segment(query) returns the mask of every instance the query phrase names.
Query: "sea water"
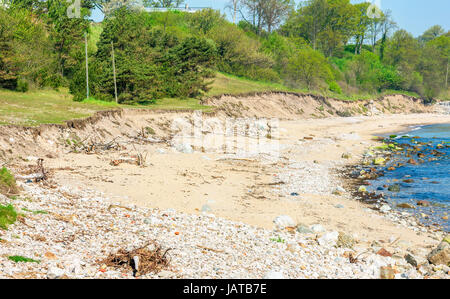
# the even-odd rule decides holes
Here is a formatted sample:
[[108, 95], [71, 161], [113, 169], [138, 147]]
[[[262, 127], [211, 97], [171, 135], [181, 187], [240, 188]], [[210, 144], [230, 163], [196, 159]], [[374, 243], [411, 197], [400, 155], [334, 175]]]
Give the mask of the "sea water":
[[[399, 167], [392, 171], [385, 171], [385, 175], [379, 178], [373, 182], [371, 189], [378, 192], [382, 191], [385, 195], [390, 205], [394, 208], [401, 203], [407, 203], [417, 208], [408, 211], [416, 214], [422, 223], [428, 225], [436, 225], [446, 231], [450, 231], [450, 221], [445, 217], [450, 216], [450, 124], [439, 124], [426, 126], [416, 127], [406, 132], [395, 133], [399, 136], [394, 139], [399, 145], [407, 143], [416, 146], [426, 142], [428, 144], [420, 146], [421, 152], [426, 154], [426, 157], [422, 159], [424, 162], [417, 165], [407, 163], [403, 166]], [[400, 192], [390, 192], [383, 186], [395, 184], [400, 184]], [[417, 202], [423, 200], [432, 203], [429, 207], [418, 206]], [[420, 159], [416, 153], [411, 155], [413, 157], [404, 157], [405, 161], [411, 158], [418, 160]], [[434, 156], [430, 154], [433, 150], [443, 154], [439, 156]], [[434, 161], [428, 161], [431, 156]], [[405, 183], [404, 180], [412, 180]], [[406, 150], [403, 155], [406, 156]]]

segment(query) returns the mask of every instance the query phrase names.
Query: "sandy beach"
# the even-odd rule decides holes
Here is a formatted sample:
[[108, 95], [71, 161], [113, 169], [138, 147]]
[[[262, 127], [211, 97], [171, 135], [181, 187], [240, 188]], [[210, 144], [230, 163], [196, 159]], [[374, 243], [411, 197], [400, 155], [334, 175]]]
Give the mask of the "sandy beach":
[[[282, 275], [289, 278], [380, 277], [380, 267], [392, 265], [397, 278], [410, 278], [428, 276], [446, 277], [446, 268], [431, 270], [415, 269], [403, 259], [406, 254], [412, 254], [419, 264], [426, 263], [427, 254], [440, 243], [446, 234], [422, 226], [406, 212], [394, 211], [382, 213], [353, 198], [341, 171], [346, 166], [358, 163], [366, 150], [378, 144], [373, 137], [378, 134], [408, 130], [412, 126], [450, 122], [450, 115], [432, 113], [342, 117], [330, 117], [319, 119], [282, 120], [278, 123], [279, 135], [270, 139], [277, 142], [279, 151], [276, 155], [258, 153], [250, 155], [200, 149], [184, 152], [169, 142], [156, 142], [174, 134], [162, 124], [181, 116], [189, 120], [193, 115], [172, 113], [149, 115], [130, 112], [113, 119], [107, 119], [81, 130], [85, 136], [108, 128], [108, 135], [102, 140], [112, 140], [113, 136], [121, 136], [117, 140], [118, 148], [95, 153], [76, 153], [70, 150], [74, 146], [60, 143], [49, 131], [42, 134], [35, 140], [43, 145], [41, 156], [30, 153], [14, 164], [19, 182], [28, 194], [32, 201], [15, 201], [28, 209], [53, 209], [44, 202], [53, 196], [57, 202], [67, 200], [85, 205], [85, 201], [91, 199], [95, 216], [86, 220], [93, 228], [110, 216], [106, 208], [111, 205], [129, 207], [130, 211], [118, 209], [114, 214], [128, 213], [133, 222], [124, 223], [116, 218], [101, 224], [110, 226], [110, 230], [123, 237], [104, 235], [106, 239], [95, 246], [98, 251], [79, 244], [90, 253], [76, 257], [83, 263], [78, 277], [117, 277], [113, 270], [97, 272], [92, 256], [102, 256], [117, 249], [118, 243], [138, 244], [151, 236], [163, 244], [179, 248], [174, 252], [175, 268], [164, 274], [170, 277], [247, 277], [262, 278], [268, 275]], [[258, 264], [262, 269], [252, 267], [245, 271], [230, 270], [219, 272], [210, 270], [220, 257], [203, 258], [205, 272], [198, 272], [198, 267], [182, 259], [186, 256], [189, 246], [204, 244], [218, 252], [227, 251], [229, 239], [249, 237], [245, 229], [255, 233], [254, 245], [275, 249], [274, 256], [284, 256], [287, 250], [292, 257], [279, 260], [273, 265]], [[56, 260], [45, 258], [45, 252], [53, 252], [51, 238], [47, 236], [45, 245], [31, 241], [30, 253], [39, 246], [40, 256], [45, 263], [31, 267], [38, 277], [54, 276]], [[23, 172], [45, 154], [45, 165], [50, 177], [45, 185], [29, 184], [30, 172]], [[230, 247], [232, 256], [222, 259], [228, 266], [235, 265], [239, 255], [254, 253], [257, 260], [264, 257], [264, 252], [253, 252], [255, 248], [240, 244], [244, 247]], [[336, 246], [336, 239], [330, 245], [323, 240], [338, 234], [349, 236], [355, 245], [347, 249]], [[211, 236], [203, 225], [219, 222], [221, 227], [242, 227], [236, 231]], [[144, 124], [157, 128], [147, 143], [133, 137]], [[305, 256], [299, 254], [305, 250], [312, 250], [318, 259], [325, 258], [328, 262], [320, 275], [321, 262], [317, 261], [307, 266]], [[348, 262], [349, 249], [356, 255], [365, 253], [363, 270], [353, 270], [354, 265]], [[1, 250], [4, 256], [14, 245], [12, 234], [19, 234], [16, 228], [0, 236], [6, 243]], [[35, 226], [51, 224], [51, 214], [32, 216]], [[75, 215], [73, 219], [87, 217], [77, 210], [74, 204], [58, 214]], [[198, 242], [193, 245], [185, 239], [172, 240], [175, 232], [192, 235]], [[294, 223], [280, 226], [276, 218], [288, 216]], [[64, 251], [75, 247], [69, 242], [62, 247], [61, 256], [73, 256]], [[145, 157], [144, 168], [133, 162], [140, 155]], [[218, 134], [213, 129], [202, 133], [204, 139]], [[0, 267], [11, 267], [10, 261], [0, 260]], [[87, 242], [92, 245], [100, 237], [88, 232], [93, 239]], [[18, 273], [2, 270], [3, 276], [10, 277]], [[376, 253], [383, 248], [390, 256], [383, 257]], [[63, 262], [58, 266], [71, 276]], [[80, 219], [66, 222], [76, 226]], [[137, 236], [129, 231], [146, 231]], [[346, 264], [342, 273], [335, 269], [343, 267], [340, 263]], [[162, 236], [158, 231], [162, 227], [166, 235]], [[299, 263], [310, 268], [298, 268]], [[113, 246], [100, 244], [110, 244], [122, 240]], [[269, 241], [278, 238], [284, 242]], [[342, 190], [337, 196], [335, 190]]]

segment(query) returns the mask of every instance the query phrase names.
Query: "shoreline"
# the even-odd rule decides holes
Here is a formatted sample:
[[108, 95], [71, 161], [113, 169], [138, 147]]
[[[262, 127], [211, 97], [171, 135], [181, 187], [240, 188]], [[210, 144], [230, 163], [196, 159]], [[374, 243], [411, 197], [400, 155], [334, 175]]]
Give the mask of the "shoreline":
[[[358, 191], [358, 188], [367, 185], [372, 185], [370, 181], [374, 181], [385, 176], [384, 172], [388, 170], [386, 164], [378, 165], [369, 165], [365, 162], [368, 157], [364, 157], [361, 161], [347, 166], [343, 172], [352, 190], [352, 195], [355, 199], [367, 204], [373, 209], [378, 211], [383, 210], [383, 204], [386, 208], [386, 204], [393, 205], [393, 203], [385, 199], [384, 192], [376, 192], [371, 193], [364, 191]], [[389, 209], [381, 212], [386, 214], [394, 212], [402, 215], [417, 223], [418, 227], [424, 227], [430, 231], [438, 231], [443, 233], [444, 235], [450, 233], [444, 229], [444, 228], [433, 223], [434, 225], [422, 223], [420, 217], [428, 217], [430, 215], [413, 213], [410, 208], [389, 207]], [[395, 135], [409, 135], [412, 139], [414, 135], [412, 133], [425, 127], [443, 124], [450, 124], [450, 123], [443, 123], [412, 125], [407, 126], [409, 130], [403, 131], [392, 131], [376, 135], [385, 139], [379, 141], [378, 144], [388, 144], [396, 139], [388, 138], [388, 134]], [[372, 146], [366, 149], [366, 153], [375, 153], [371, 157], [372, 160], [379, 158], [389, 160], [393, 153], [390, 149], [382, 150]], [[357, 178], [351, 172], [368, 171], [371, 175], [371, 169], [379, 168], [381, 165], [381, 171], [377, 170], [372, 173], [376, 176], [374, 177], [367, 177], [361, 176]], [[375, 196], [375, 194], [380, 194], [381, 197]], [[442, 215], [447, 215], [447, 212]], [[386, 189], [385, 187], [382, 191]]]

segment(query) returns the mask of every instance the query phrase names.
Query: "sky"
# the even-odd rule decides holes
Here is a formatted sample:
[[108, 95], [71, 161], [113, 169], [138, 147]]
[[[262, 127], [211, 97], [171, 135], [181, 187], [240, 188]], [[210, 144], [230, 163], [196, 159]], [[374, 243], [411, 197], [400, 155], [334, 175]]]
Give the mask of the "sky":
[[[352, 3], [356, 3], [368, 1], [378, 3], [382, 10], [391, 10], [394, 19], [400, 28], [404, 29], [410, 32], [415, 36], [419, 36], [427, 29], [434, 25], [441, 25], [446, 31], [450, 30], [450, 0], [364, 0], [351, 0]], [[186, 0], [190, 7], [210, 7], [215, 9], [219, 9], [224, 13], [230, 16], [230, 12], [224, 8], [231, 0]], [[100, 21], [102, 17], [101, 13], [97, 11], [93, 13], [92, 18], [96, 21]], [[301, 1], [296, 0], [297, 3]]]

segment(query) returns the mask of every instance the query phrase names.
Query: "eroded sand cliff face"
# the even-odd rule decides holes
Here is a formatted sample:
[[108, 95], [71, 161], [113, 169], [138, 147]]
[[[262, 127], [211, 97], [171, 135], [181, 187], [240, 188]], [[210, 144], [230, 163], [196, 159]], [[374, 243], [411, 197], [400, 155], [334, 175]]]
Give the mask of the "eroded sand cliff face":
[[[43, 155], [58, 152], [67, 147], [67, 142], [94, 140], [98, 142], [106, 142], [119, 135], [132, 138], [137, 136], [137, 131], [147, 128], [151, 128], [155, 135], [165, 140], [169, 140], [174, 133], [171, 126], [174, 119], [185, 118], [192, 122], [192, 111], [160, 111], [140, 109], [119, 109], [115, 110], [98, 112], [88, 118], [68, 121], [64, 124], [52, 124], [35, 127], [5, 126], [0, 126], [0, 158], [6, 159], [13, 157], [37, 154]], [[275, 118], [283, 120], [317, 119], [321, 118], [342, 116], [347, 117], [362, 115], [370, 116], [384, 114], [393, 114], [430, 113], [436, 111], [436, 106], [425, 106], [420, 99], [399, 95], [386, 96], [377, 100], [369, 101], [348, 102], [311, 95], [280, 93], [258, 93], [239, 96], [231, 96], [225, 95], [204, 100], [203, 104], [215, 107], [212, 112], [202, 114], [206, 117], [216, 117], [222, 120], [227, 117]]]
[[393, 95], [385, 96], [375, 100], [359, 101], [345, 101], [327, 98], [320, 96], [304, 94], [288, 93], [278, 92], [276, 93], [258, 93], [250, 94], [240, 97], [226, 95], [210, 98], [204, 101], [203, 104], [216, 107], [219, 112], [227, 116], [236, 117], [274, 117], [282, 119], [293, 119], [320, 118], [338, 116], [346, 116], [344, 117], [363, 115], [396, 114], [403, 113], [405, 114], [433, 112], [436, 107], [424, 105], [421, 99], [400, 95]]

